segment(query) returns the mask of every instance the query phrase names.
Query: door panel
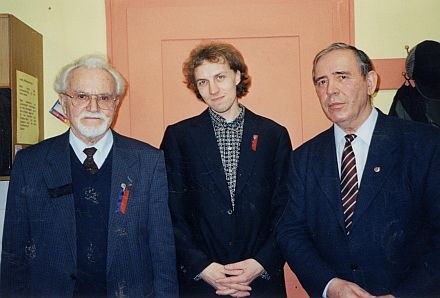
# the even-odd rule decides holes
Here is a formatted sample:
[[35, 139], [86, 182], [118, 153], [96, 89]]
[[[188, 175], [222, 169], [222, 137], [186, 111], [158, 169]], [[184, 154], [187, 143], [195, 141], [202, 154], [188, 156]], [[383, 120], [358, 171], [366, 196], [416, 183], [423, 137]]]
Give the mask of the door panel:
[[[207, 107], [183, 85], [182, 64], [193, 47], [203, 40], [221, 40], [232, 43], [241, 51], [248, 66], [252, 81], [249, 94], [240, 101], [256, 113], [270, 118], [287, 127], [295, 148], [330, 125], [321, 110], [311, 79], [312, 60], [315, 54], [321, 49], [336, 41], [348, 42], [353, 41], [353, 0], [315, 0], [311, 1], [291, 0], [226, 0], [222, 1], [178, 0], [106, 0], [108, 27], [108, 51], [110, 59], [129, 81], [129, 91], [122, 104], [115, 127], [117, 131], [148, 142], [156, 146], [160, 144], [166, 126], [199, 113]], [[306, 297], [305, 293], [286, 266], [289, 297]]]

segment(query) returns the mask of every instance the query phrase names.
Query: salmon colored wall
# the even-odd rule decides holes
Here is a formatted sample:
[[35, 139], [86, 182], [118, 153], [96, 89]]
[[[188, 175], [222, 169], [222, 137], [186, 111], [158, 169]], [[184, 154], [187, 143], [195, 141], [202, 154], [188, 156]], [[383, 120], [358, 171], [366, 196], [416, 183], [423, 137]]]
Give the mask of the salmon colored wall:
[[[316, 52], [334, 41], [350, 42], [353, 33], [352, 14], [353, 3], [349, 0], [291, 1], [224, 0], [221, 4], [197, 0], [186, 1], [174, 0], [153, 1], [133, 0], [107, 0], [109, 56], [129, 81], [130, 89], [122, 105], [115, 129], [157, 146], [161, 141], [165, 126], [198, 113], [207, 106], [197, 101], [182, 83], [182, 63], [191, 49], [203, 39], [220, 39], [231, 42], [241, 50], [249, 67], [253, 82], [250, 93], [242, 102], [254, 111], [285, 125], [293, 138], [295, 147], [331, 125], [322, 112], [315, 94], [311, 76], [312, 59]], [[288, 272], [287, 285], [289, 297], [305, 297], [306, 295], [297, 281]], [[312, 17], [320, 22], [309, 22]]]

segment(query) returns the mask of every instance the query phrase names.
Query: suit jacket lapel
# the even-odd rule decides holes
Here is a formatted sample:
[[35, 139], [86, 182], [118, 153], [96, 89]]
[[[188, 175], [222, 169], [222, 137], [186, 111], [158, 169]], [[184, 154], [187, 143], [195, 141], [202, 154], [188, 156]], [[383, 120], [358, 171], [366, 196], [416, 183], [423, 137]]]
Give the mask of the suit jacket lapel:
[[[258, 126], [257, 128], [256, 120], [256, 116], [250, 110], [246, 109], [245, 114], [243, 132], [240, 148], [239, 164], [238, 165], [236, 179], [236, 186], [235, 197], [237, 198], [243, 189], [251, 175], [255, 162], [258, 151], [252, 149], [252, 143], [254, 136], [259, 139], [260, 133]], [[258, 149], [258, 146], [254, 147]]]
[[[119, 245], [120, 242], [119, 237], [114, 237], [126, 232], [124, 229], [126, 229], [127, 223], [127, 216], [117, 211], [118, 201], [122, 188], [121, 184], [124, 183], [127, 185], [132, 184], [130, 187], [133, 189], [137, 187], [139, 183], [139, 178], [136, 170], [132, 172], [132, 169], [138, 169], [138, 160], [137, 155], [128, 151], [120, 141], [120, 137], [117, 133], [113, 132], [114, 141], [112, 153], [112, 168], [111, 189], [109, 213], [108, 233], [107, 256], [107, 272], [110, 271], [111, 266], [116, 249], [122, 249]], [[130, 207], [127, 204], [127, 209]]]
[[337, 161], [335, 144], [333, 127], [325, 132], [324, 138], [314, 156], [310, 157], [316, 162], [313, 162], [314, 166], [313, 170], [319, 184], [319, 186], [324, 193], [334, 214], [334, 216], [337, 220], [342, 230], [345, 232], [345, 228], [343, 214], [342, 205], [340, 195], [340, 181]]
[[[69, 130], [67, 132], [54, 139], [51, 147], [48, 151], [46, 158], [46, 167], [43, 168], [43, 175], [49, 189], [58, 189], [64, 186], [68, 186], [72, 187], [71, 166], [70, 157]], [[50, 198], [55, 208], [62, 216], [65, 220], [60, 223], [64, 226], [66, 239], [70, 246], [72, 255], [75, 264], [76, 266], [76, 227], [73, 192], [64, 197]]]
[[230, 198], [229, 188], [227, 184], [220, 153], [208, 109], [206, 109], [202, 114], [198, 116], [191, 132], [190, 132], [196, 149], [199, 153], [206, 166], [206, 168], [215, 182], [218, 186], [224, 198]]
[[395, 152], [398, 148], [398, 141], [394, 139], [393, 128], [389, 126], [384, 115], [379, 113], [378, 119], [376, 125], [372, 138], [364, 171], [363, 174], [358, 196], [356, 209], [354, 213], [353, 222], [353, 230], [356, 226], [356, 223], [360, 218], [377, 195], [387, 177], [390, 173], [394, 165], [398, 161], [394, 158]]

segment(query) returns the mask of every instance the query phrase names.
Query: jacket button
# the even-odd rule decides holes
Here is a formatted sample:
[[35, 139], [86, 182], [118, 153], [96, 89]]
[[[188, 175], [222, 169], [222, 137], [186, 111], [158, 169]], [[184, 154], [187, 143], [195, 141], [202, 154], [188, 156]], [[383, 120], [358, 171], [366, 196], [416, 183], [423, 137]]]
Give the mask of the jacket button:
[[350, 268], [352, 268], [350, 269], [354, 271], [357, 270], [359, 267], [359, 265], [354, 263], [352, 264], [351, 264]]
[[233, 210], [229, 209], [227, 212], [228, 215], [232, 215], [233, 214]]
[[71, 273], [70, 276], [71, 279], [73, 280], [77, 280], [77, 277], [75, 273]]

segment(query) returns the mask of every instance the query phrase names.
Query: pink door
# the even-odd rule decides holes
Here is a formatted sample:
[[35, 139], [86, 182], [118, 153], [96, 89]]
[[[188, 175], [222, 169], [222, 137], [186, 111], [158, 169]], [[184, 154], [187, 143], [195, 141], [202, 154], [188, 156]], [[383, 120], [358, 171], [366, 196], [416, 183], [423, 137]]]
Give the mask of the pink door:
[[[313, 57], [319, 50], [336, 41], [353, 42], [353, 0], [315, 0], [311, 1], [291, 0], [226, 0], [220, 1], [182, 0], [106, 0], [108, 24], [108, 52], [111, 59], [129, 81], [129, 91], [121, 107], [115, 129], [122, 133], [158, 146], [167, 125], [199, 113], [206, 107], [184, 86], [181, 67], [190, 50], [202, 40], [220, 39], [232, 43], [242, 52], [252, 77], [250, 92], [242, 101], [244, 105], [259, 114], [275, 120], [288, 128], [295, 148], [330, 125], [320, 108], [311, 79], [311, 69]], [[308, 297], [290, 270], [286, 267], [286, 281], [289, 297]]]

